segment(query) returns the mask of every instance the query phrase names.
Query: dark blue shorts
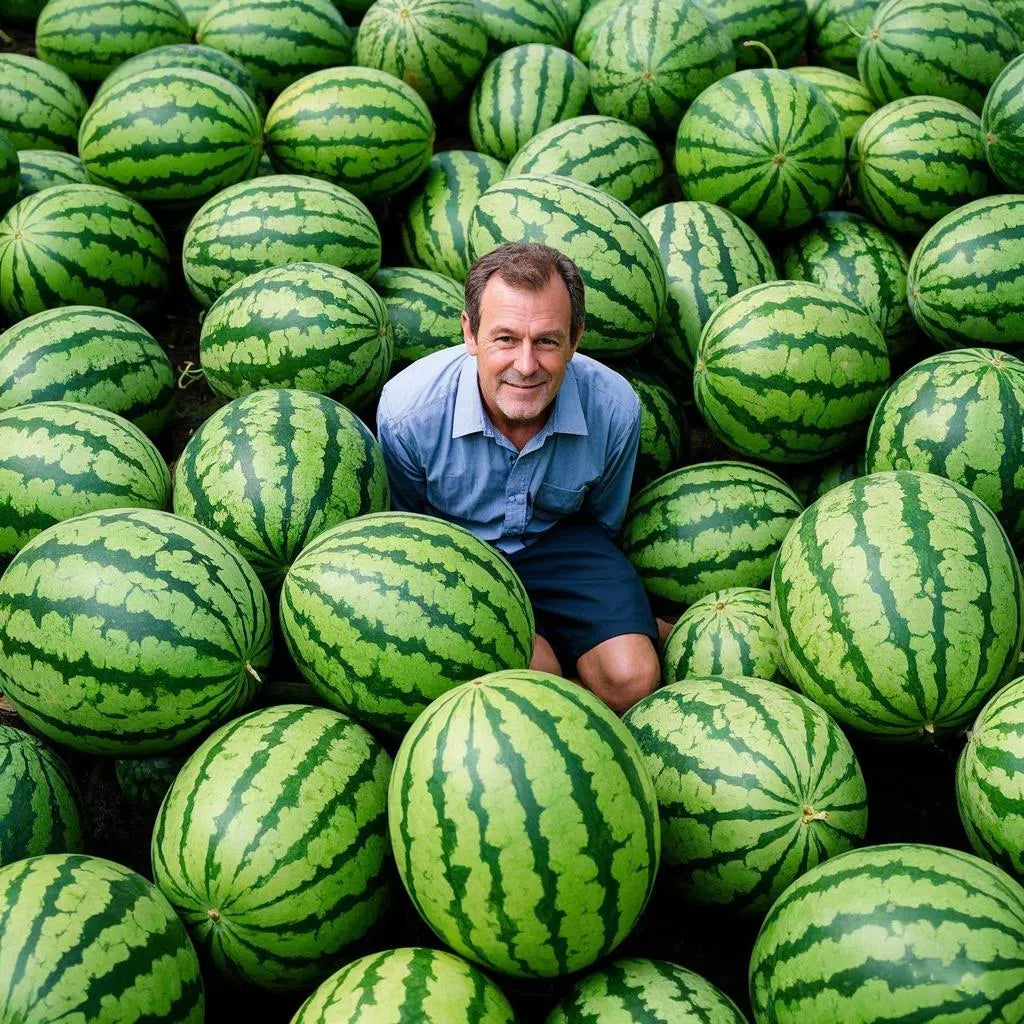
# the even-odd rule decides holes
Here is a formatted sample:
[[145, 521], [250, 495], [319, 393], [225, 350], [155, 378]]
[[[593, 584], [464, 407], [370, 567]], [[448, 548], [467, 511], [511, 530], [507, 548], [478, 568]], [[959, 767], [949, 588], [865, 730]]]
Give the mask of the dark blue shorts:
[[592, 520], [570, 517], [557, 523], [524, 549], [507, 556], [525, 586], [534, 610], [537, 632], [550, 643], [564, 671], [573, 672], [580, 656], [603, 641], [616, 636], [632, 633], [646, 634], [656, 644], [658, 632], [648, 599], [635, 569], [605, 531]]

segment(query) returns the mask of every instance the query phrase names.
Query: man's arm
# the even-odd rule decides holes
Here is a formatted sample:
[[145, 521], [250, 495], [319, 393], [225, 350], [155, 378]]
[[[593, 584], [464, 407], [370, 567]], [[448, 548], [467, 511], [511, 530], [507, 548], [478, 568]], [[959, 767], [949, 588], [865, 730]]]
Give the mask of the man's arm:
[[418, 457], [412, 438], [406, 439], [400, 430], [395, 428], [384, 395], [382, 395], [377, 414], [378, 437], [384, 458], [391, 495], [391, 507], [397, 511], [424, 512], [426, 507], [426, 479], [425, 470]]
[[613, 537], [617, 536], [624, 520], [630, 496], [634, 468], [638, 451], [641, 426], [639, 402], [631, 419], [625, 424], [615, 442], [604, 474], [588, 493], [586, 507], [597, 522]]

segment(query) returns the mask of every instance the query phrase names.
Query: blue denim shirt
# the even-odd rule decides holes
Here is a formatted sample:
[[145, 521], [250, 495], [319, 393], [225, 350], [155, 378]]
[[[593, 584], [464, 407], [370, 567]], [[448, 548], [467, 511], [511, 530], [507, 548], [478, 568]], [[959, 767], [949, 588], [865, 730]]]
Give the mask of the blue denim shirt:
[[391, 490], [393, 509], [431, 514], [452, 521], [508, 553], [519, 550], [560, 519], [579, 511], [593, 518], [612, 536], [618, 533], [626, 512], [640, 433], [640, 404], [635, 392], [623, 376], [578, 351], [569, 362], [549, 418], [541, 430], [520, 451], [491, 424], [479, 393], [476, 359], [461, 345], [422, 358], [389, 380], [380, 398], [377, 423]]

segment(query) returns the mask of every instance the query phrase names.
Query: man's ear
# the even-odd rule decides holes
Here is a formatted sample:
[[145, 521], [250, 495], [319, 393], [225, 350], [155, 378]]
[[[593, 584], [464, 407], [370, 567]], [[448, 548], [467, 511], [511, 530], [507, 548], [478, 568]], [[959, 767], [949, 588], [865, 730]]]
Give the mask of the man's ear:
[[464, 309], [461, 314], [461, 322], [464, 341], [469, 355], [474, 356], [477, 354], [477, 345], [476, 340], [471, 330], [469, 318], [467, 313]]

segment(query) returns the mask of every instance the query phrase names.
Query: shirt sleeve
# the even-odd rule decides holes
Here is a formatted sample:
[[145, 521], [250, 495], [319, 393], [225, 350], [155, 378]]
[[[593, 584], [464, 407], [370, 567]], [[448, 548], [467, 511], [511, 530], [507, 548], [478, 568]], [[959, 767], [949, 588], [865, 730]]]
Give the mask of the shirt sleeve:
[[382, 395], [378, 408], [377, 419], [378, 437], [382, 451], [389, 483], [392, 509], [396, 511], [423, 512], [426, 508], [426, 475], [412, 439], [404, 437], [402, 431], [395, 426], [386, 405], [385, 395]]
[[618, 535], [625, 517], [631, 491], [633, 474], [638, 451], [641, 427], [640, 409], [638, 402], [631, 418], [620, 431], [613, 443], [605, 473], [587, 494], [587, 506], [594, 519], [613, 537]]

